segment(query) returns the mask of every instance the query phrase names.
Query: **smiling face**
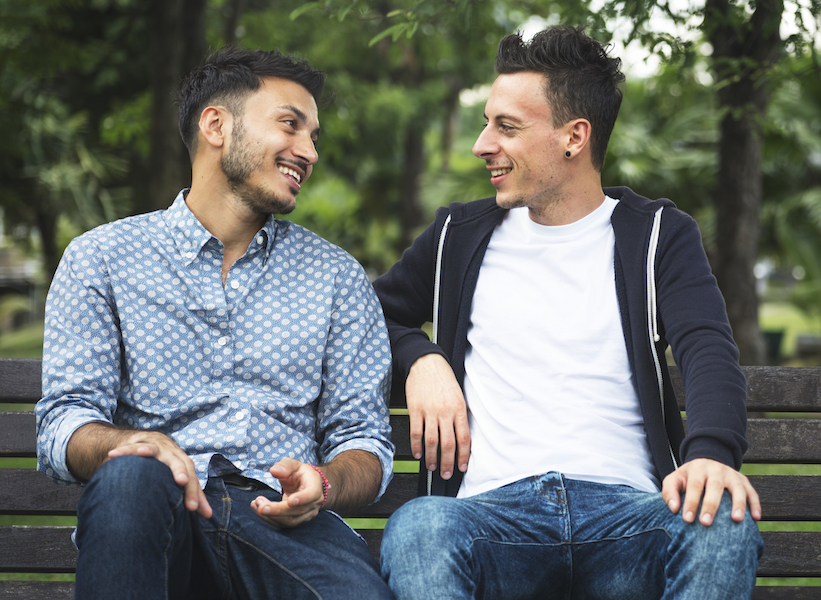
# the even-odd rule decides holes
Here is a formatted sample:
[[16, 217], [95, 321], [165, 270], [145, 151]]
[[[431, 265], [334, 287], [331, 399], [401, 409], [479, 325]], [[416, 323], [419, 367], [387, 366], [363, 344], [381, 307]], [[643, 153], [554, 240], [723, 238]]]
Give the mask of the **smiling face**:
[[563, 127], [554, 128], [551, 109], [546, 100], [543, 74], [534, 72], [519, 72], [500, 75], [492, 85], [485, 111], [487, 124], [474, 145], [473, 153], [486, 162], [491, 174], [491, 182], [497, 191], [496, 201], [501, 208], [527, 207], [538, 214], [560, 199], [564, 180], [564, 156], [568, 139]]
[[247, 98], [242, 114], [235, 117], [228, 146], [220, 161], [220, 165], [232, 192], [248, 209], [257, 214], [287, 214], [295, 208], [296, 197], [318, 159], [315, 145], [319, 132], [318, 110], [315, 100], [305, 88], [294, 82], [277, 78], [266, 78], [259, 89]]

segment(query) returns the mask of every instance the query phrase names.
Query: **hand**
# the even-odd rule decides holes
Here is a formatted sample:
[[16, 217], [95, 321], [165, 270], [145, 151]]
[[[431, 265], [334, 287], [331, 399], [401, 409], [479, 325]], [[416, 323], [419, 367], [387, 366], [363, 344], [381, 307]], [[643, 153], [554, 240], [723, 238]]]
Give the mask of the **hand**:
[[678, 513], [681, 501], [680, 493], [685, 492], [684, 505], [681, 509], [683, 519], [689, 523], [694, 522], [700, 500], [702, 505], [699, 521], [702, 525], [710, 526], [717, 512], [725, 489], [730, 492], [732, 499], [732, 520], [741, 523], [749, 503], [752, 519], [761, 520], [761, 508], [758, 494], [745, 476], [728, 466], [712, 459], [695, 459], [684, 464], [664, 479], [662, 487], [662, 498], [673, 513]]
[[107, 453], [109, 458], [128, 455], [134, 455], [154, 458], [166, 465], [171, 469], [175, 482], [184, 489], [185, 505], [189, 511], [195, 511], [205, 518], [211, 518], [212, 510], [198, 481], [193, 461], [185, 453], [172, 439], [162, 433], [150, 431], [139, 431], [132, 434], [120, 445]]
[[406, 381], [406, 398], [410, 419], [410, 438], [413, 455], [418, 459], [422, 456], [424, 434], [424, 451], [428, 470], [432, 471], [436, 469], [437, 446], [441, 446], [441, 476], [446, 480], [452, 476], [455, 460], [460, 471], [466, 472], [470, 453], [470, 436], [466, 404], [462, 391], [448, 362], [440, 354], [427, 354], [413, 362]]
[[278, 502], [273, 502], [261, 495], [252, 501], [251, 506], [260, 517], [277, 527], [284, 528], [296, 527], [309, 521], [317, 516], [324, 499], [322, 478], [316, 470], [306, 464], [290, 458], [284, 458], [269, 469], [270, 473], [279, 480], [282, 487], [282, 500]]

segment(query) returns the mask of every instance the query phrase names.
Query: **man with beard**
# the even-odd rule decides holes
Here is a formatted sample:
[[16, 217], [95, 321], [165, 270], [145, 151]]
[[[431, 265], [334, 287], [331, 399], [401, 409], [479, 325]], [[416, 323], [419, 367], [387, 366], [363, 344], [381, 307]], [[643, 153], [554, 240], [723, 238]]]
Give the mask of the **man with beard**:
[[180, 95], [180, 132], [192, 158], [192, 184], [165, 210], [126, 219], [94, 229], [71, 242], [57, 271], [47, 301], [43, 364], [43, 397], [37, 406], [38, 467], [57, 481], [86, 484], [78, 508], [76, 593], [79, 598], [392, 598], [365, 544], [331, 509], [351, 511], [380, 497], [391, 477], [393, 453], [385, 397], [390, 375], [390, 349], [380, 306], [361, 266], [348, 254], [298, 225], [271, 216], [292, 211], [299, 191], [317, 160], [318, 106], [326, 77], [306, 62], [280, 53], [226, 49], [211, 56], [185, 80]]

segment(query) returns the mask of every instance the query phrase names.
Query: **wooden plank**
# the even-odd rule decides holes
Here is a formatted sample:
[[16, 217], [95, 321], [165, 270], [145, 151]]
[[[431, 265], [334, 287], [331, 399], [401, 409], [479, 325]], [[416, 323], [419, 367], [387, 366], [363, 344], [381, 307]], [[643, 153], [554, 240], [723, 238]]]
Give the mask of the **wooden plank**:
[[748, 421], [747, 433], [749, 448], [743, 459], [748, 463], [784, 463], [817, 464], [821, 463], [821, 419], [801, 419], [797, 418], [779, 419], [766, 418], [762, 419], [753, 418]]
[[[802, 367], [746, 366], [742, 368], [747, 380], [747, 410], [753, 412], [821, 412], [821, 367]], [[670, 366], [671, 379], [681, 411], [685, 406], [685, 393], [678, 368]]]
[[41, 396], [41, 359], [0, 359], [0, 402], [37, 402]]
[[0, 581], [0, 600], [74, 600], [74, 582], [23, 581]]
[[44, 474], [30, 469], [0, 469], [0, 514], [53, 515], [76, 515], [76, 505], [82, 492], [82, 487], [75, 485], [63, 485], [57, 484]]
[[821, 476], [789, 475], [750, 475], [749, 480], [759, 494], [762, 504], [763, 520], [800, 521], [816, 521], [821, 520]]
[[821, 577], [821, 532], [765, 532], [761, 533], [765, 549], [759, 564], [757, 573], [758, 577]]
[[404, 503], [416, 496], [418, 474], [399, 473], [394, 475], [392, 480], [379, 502], [364, 508], [354, 515], [344, 515], [364, 518], [387, 518]]
[[34, 414], [30, 412], [13, 412], [1, 411], [0, 416], [0, 457], [34, 457], [36, 445], [35, 420]]
[[0, 531], [0, 572], [74, 572], [77, 552], [71, 540], [72, 527], [1, 526]]
[[807, 586], [803, 587], [795, 586], [757, 586], [753, 591], [751, 598], [753, 600], [821, 600], [821, 587], [815, 586]]
[[[743, 370], [748, 382], [748, 410], [756, 412], [821, 412], [821, 367], [754, 367], [744, 366]], [[40, 359], [0, 359], [0, 402], [36, 402], [41, 396], [41, 382], [40, 378], [41, 364]], [[670, 370], [673, 384], [682, 407], [685, 396], [678, 368], [671, 365]], [[391, 407], [404, 407], [403, 386], [397, 384], [392, 391]]]

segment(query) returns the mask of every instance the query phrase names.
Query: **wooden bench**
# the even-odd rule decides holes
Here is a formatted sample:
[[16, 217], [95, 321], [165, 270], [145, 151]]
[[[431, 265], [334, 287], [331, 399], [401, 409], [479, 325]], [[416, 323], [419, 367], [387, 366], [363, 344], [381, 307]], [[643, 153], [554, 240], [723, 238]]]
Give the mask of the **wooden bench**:
[[[744, 462], [801, 465], [821, 465], [821, 414], [788, 415], [784, 413], [821, 413], [821, 368], [747, 367], [745, 371], [748, 381], [748, 410], [753, 414], [748, 427], [750, 446]], [[77, 553], [70, 539], [71, 526], [18, 524], [0, 526], [0, 573], [73, 573]], [[0, 359], [0, 443], [0, 458], [35, 456], [34, 415], [16, 404], [34, 404], [40, 397], [40, 361], [25, 359]], [[73, 515], [80, 491], [79, 487], [57, 485], [31, 468], [0, 468], [0, 515], [55, 516]], [[761, 496], [765, 521], [821, 522], [821, 475], [751, 475], [751, 480]], [[758, 572], [759, 577], [821, 577], [821, 531], [768, 531], [762, 525], [765, 550]], [[0, 580], [0, 599], [21, 598], [42, 599], [73, 598], [73, 584], [69, 582]], [[416, 494], [416, 473], [397, 473], [382, 501], [350, 517], [383, 519]], [[759, 585], [755, 590], [754, 599], [821, 599], [821, 587]], [[400, 410], [393, 410], [392, 421], [398, 461], [411, 461], [408, 417]], [[381, 528], [359, 527], [377, 557], [381, 537]], [[677, 393], [682, 400], [684, 395], [679, 382]]]

